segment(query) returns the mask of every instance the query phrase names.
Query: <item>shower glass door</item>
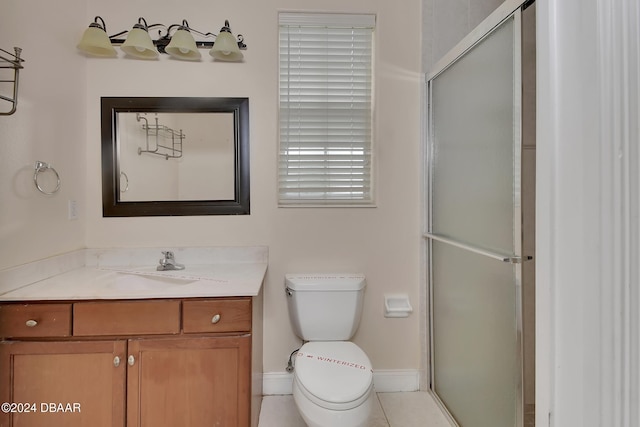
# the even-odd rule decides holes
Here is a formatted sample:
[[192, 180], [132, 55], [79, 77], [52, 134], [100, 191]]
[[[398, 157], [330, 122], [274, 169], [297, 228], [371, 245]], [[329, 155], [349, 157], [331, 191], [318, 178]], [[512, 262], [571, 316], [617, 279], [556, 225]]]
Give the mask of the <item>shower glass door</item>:
[[521, 230], [520, 185], [521, 163], [520, 16], [518, 11], [509, 16], [429, 77], [429, 199], [427, 239], [428, 244], [431, 305], [431, 387], [454, 419], [463, 427], [514, 427], [522, 425], [521, 278]]

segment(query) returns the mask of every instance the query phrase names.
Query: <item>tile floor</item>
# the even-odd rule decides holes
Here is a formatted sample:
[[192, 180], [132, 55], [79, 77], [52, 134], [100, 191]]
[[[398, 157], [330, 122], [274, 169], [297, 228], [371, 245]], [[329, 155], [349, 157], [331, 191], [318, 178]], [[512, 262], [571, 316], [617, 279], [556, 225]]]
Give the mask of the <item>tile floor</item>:
[[[425, 392], [404, 392], [402, 393], [378, 393], [374, 408], [367, 427], [451, 427], [451, 425], [443, 415], [429, 393]], [[284, 395], [280, 396], [264, 396], [260, 416], [259, 427], [305, 427], [306, 425], [298, 413], [292, 395]]]

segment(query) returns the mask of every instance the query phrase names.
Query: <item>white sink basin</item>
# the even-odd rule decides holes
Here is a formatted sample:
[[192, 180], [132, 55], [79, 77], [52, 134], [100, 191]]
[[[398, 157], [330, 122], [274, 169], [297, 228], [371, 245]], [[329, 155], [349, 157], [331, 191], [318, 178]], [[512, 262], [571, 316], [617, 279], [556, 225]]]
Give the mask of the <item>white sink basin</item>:
[[179, 287], [191, 284], [197, 281], [197, 280], [188, 279], [176, 277], [172, 277], [156, 275], [151, 275], [123, 273], [116, 273], [114, 280], [108, 286], [113, 289], [135, 291], [156, 291], [171, 288]]

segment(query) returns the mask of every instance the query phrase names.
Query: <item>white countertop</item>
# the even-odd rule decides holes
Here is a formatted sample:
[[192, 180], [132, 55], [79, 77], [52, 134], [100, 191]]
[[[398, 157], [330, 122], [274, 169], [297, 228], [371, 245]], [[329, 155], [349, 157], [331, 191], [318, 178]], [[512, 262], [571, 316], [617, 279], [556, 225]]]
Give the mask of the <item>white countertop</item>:
[[[191, 268], [210, 271], [210, 277], [200, 279], [190, 278], [171, 273], [187, 274], [188, 270], [162, 272], [162, 276], [133, 273], [111, 269], [102, 269], [94, 267], [82, 267], [17, 289], [0, 295], [0, 300], [9, 301], [36, 300], [76, 300], [99, 299], [124, 299], [244, 296], [255, 296], [259, 293], [266, 270], [266, 264], [227, 264], [223, 265], [194, 266]], [[134, 270], [140, 271], [145, 269], [138, 268]]]
[[[9, 283], [0, 283], [0, 301], [70, 300], [175, 298], [245, 296], [257, 296], [260, 292], [267, 268], [266, 258], [261, 256], [252, 256], [247, 259], [225, 260], [221, 262], [190, 264], [188, 259], [176, 261], [186, 264], [184, 270], [157, 271], [155, 266], [148, 263], [132, 265], [115, 265], [111, 263], [94, 262], [90, 259], [76, 268], [68, 268], [55, 274], [43, 274], [28, 283], [17, 283], [13, 286]], [[0, 275], [0, 279], [21, 275], [11, 274]], [[202, 262], [204, 258], [191, 256], [192, 260]], [[23, 265], [22, 270], [29, 267]], [[39, 268], [34, 265], [33, 269]]]

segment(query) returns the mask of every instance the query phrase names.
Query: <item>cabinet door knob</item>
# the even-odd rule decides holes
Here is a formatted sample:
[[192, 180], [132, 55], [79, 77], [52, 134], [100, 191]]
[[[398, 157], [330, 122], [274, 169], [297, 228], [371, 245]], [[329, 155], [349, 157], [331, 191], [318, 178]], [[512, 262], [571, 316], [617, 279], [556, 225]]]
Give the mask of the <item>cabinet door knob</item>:
[[37, 326], [38, 322], [36, 320], [30, 319], [31, 320], [27, 320], [25, 323], [27, 327], [33, 327]]
[[129, 355], [127, 361], [129, 366], [133, 366], [135, 363], [135, 357], [133, 355]]
[[115, 356], [113, 361], [114, 367], [119, 367], [120, 363], [120, 358], [117, 356]]
[[220, 314], [216, 314], [212, 317], [211, 322], [212, 324], [216, 324], [221, 320], [221, 316]]

